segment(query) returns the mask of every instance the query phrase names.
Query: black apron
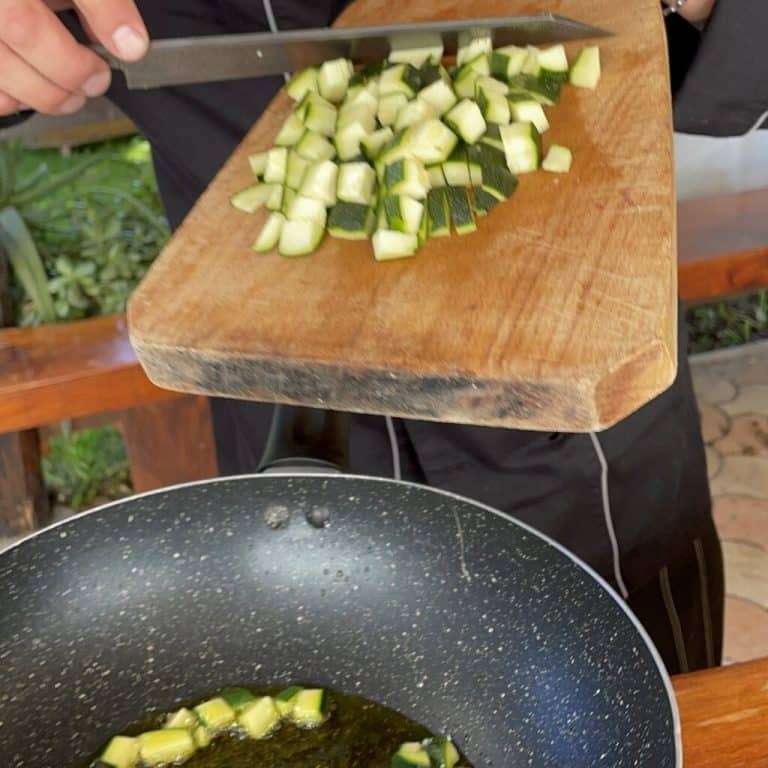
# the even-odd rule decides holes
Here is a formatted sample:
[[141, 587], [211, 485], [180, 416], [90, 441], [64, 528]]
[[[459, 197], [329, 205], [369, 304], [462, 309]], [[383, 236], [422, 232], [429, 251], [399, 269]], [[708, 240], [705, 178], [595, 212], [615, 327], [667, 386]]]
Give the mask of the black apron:
[[[719, 661], [722, 623], [722, 563], [712, 519], [703, 445], [685, 350], [684, 323], [680, 324], [679, 376], [670, 389], [616, 427], [598, 435], [553, 434], [398, 420], [388, 428], [384, 417], [355, 416], [351, 427], [352, 472], [392, 477], [394, 465], [393, 441], [404, 478], [456, 492], [510, 513], [561, 542], [598, 571], [626, 598], [647, 626], [672, 672], [712, 665]], [[129, 93], [117, 78], [109, 94], [150, 140], [161, 193], [173, 228], [178, 225], [234, 147], [259, 116], [283, 81], [278, 77]], [[264, 0], [150, 0], [139, 4], [153, 38], [267, 30], [270, 24]], [[270, 405], [213, 398], [212, 405], [221, 473], [231, 474], [255, 471], [263, 448], [272, 409]], [[328, 25], [343, 7], [341, 0], [271, 0], [276, 25], [282, 29]]]
[[768, 111], [768, 60], [764, 47], [765, 33], [768, 28], [768, 4], [763, 0], [719, 0], [710, 19], [703, 28], [694, 59], [681, 84], [675, 100], [675, 127], [678, 132], [722, 137], [746, 134]]

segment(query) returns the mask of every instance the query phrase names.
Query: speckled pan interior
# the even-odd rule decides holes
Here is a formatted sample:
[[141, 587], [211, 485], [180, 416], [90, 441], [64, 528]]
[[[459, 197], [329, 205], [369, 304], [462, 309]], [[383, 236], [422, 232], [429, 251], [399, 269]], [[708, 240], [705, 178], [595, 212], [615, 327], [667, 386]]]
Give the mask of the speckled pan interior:
[[0, 555], [0, 751], [2, 768], [77, 768], [107, 737], [152, 710], [172, 708], [176, 702], [209, 693], [225, 684], [314, 683], [368, 696], [455, 738], [475, 768], [597, 768], [672, 768], [679, 765], [676, 712], [665, 675], [641, 631], [604, 585], [554, 545], [495, 511], [449, 495], [405, 483], [347, 476], [255, 476], [183, 486], [110, 505], [39, 534]]

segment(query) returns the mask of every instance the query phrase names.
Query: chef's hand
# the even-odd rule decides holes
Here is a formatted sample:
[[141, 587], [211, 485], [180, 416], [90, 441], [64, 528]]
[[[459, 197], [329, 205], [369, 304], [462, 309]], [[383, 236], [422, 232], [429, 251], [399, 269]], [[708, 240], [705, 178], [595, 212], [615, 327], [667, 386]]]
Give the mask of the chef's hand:
[[[694, 22], [698, 22], [706, 20], [712, 12], [717, 0], [687, 0], [680, 10], [680, 15], [689, 21]], [[664, 0], [668, 6], [674, 6], [674, 0]]]
[[99, 42], [116, 56], [126, 61], [136, 61], [145, 54], [148, 44], [148, 33], [133, 0], [45, 0], [0, 0], [0, 116], [12, 114], [24, 108], [55, 115], [74, 113], [83, 106], [87, 98], [102, 95], [109, 87], [111, 76], [110, 70], [104, 60], [76, 41], [53, 12], [74, 7], [91, 39]]

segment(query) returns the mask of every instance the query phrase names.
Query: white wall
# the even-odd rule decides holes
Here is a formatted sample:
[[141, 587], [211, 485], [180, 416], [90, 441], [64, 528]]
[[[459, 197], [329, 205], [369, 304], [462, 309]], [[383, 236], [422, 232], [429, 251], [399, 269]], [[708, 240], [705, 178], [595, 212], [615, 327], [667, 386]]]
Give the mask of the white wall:
[[674, 138], [678, 200], [684, 200], [723, 194], [736, 193], [753, 189], [768, 187], [768, 130], [761, 130], [736, 138], [714, 138], [680, 134], [675, 134]]

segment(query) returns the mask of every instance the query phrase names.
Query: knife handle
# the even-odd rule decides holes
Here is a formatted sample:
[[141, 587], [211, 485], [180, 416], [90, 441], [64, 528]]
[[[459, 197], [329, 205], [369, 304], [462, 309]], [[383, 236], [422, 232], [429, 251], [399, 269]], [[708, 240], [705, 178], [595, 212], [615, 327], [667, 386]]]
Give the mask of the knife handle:
[[36, 113], [32, 110], [23, 110], [7, 116], [0, 116], [0, 131], [13, 127], [22, 123], [30, 118]]

